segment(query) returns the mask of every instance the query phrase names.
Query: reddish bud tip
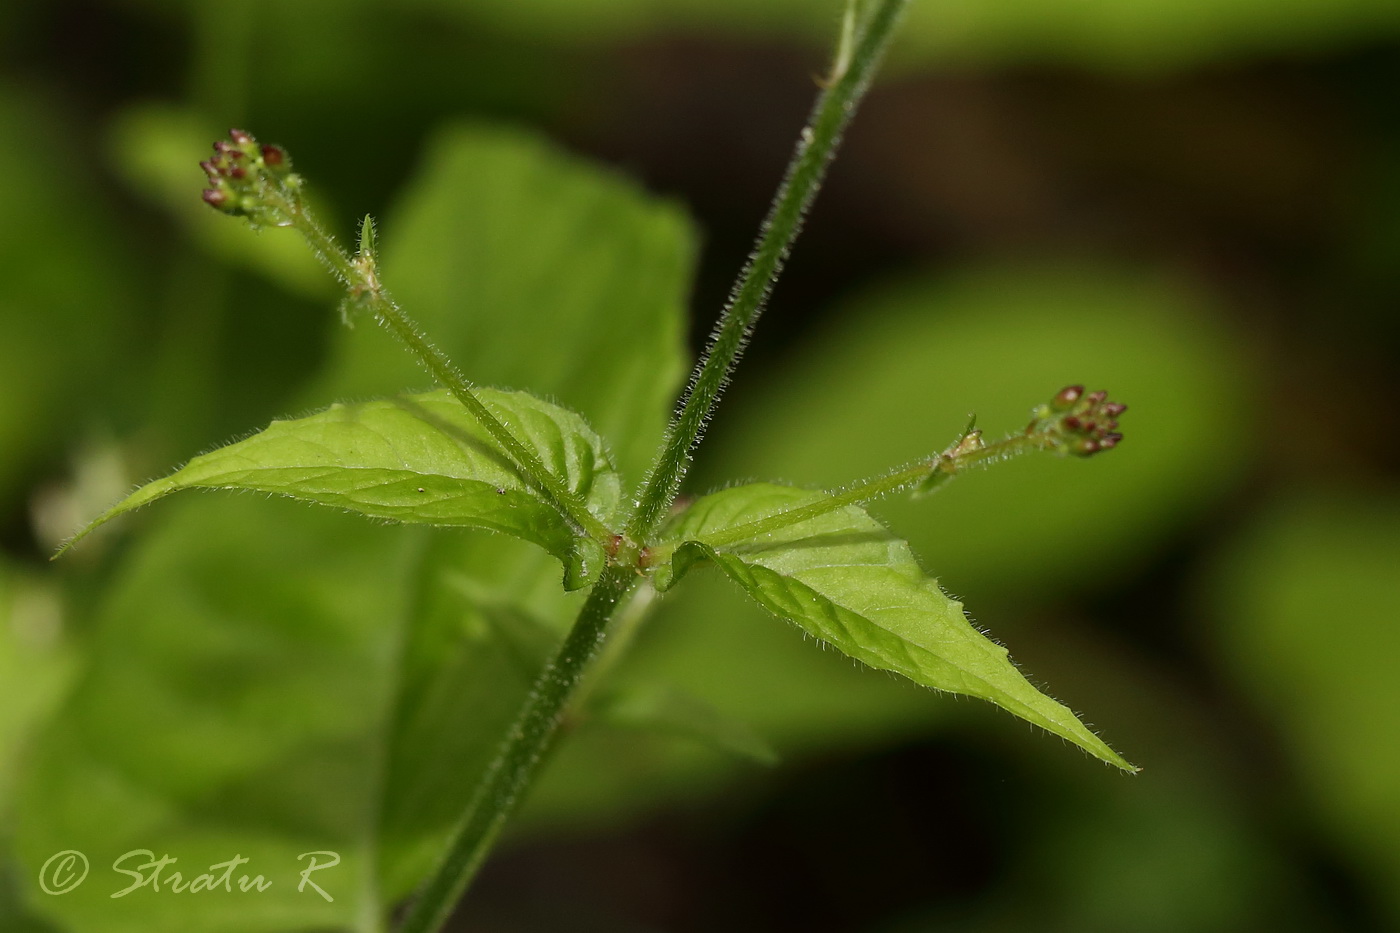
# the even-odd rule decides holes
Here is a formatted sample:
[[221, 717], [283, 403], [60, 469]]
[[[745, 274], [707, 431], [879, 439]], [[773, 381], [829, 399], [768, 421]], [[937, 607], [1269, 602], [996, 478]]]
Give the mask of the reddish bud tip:
[[253, 137], [245, 131], [235, 128], [229, 130], [229, 137], [236, 143], [240, 145], [247, 145], [253, 142]]
[[266, 165], [276, 168], [282, 166], [286, 160], [285, 153], [281, 148], [274, 145], [264, 145], [261, 150], [262, 156]]
[[212, 160], [207, 160], [199, 163], [201, 169], [212, 179], [218, 175], [218, 169], [214, 164]]
[[1083, 429], [1083, 424], [1079, 418], [1075, 416], [1068, 416], [1063, 420], [1064, 427], [1072, 431], [1079, 431]]
[[1119, 433], [1109, 433], [1104, 438], [1099, 441], [1100, 447], [1104, 449], [1110, 449], [1116, 446], [1122, 440], [1123, 435]]
[[202, 193], [203, 200], [209, 205], [218, 209], [222, 209], [228, 203], [228, 194], [222, 190], [216, 189], [205, 189]]
[[1107, 397], [1107, 391], [1101, 390], [1090, 394], [1087, 398], [1091, 404], [1097, 405], [1105, 401]]
[[1052, 401], [1052, 405], [1057, 409], [1062, 410], [1067, 409], [1079, 400], [1083, 394], [1085, 388], [1081, 385], [1072, 385], [1064, 388], [1056, 395]]
[[1121, 403], [1109, 402], [1103, 406], [1103, 411], [1107, 416], [1115, 418], [1127, 410], [1127, 406]]
[[229, 176], [236, 180], [241, 180], [247, 177], [247, 170], [240, 166], [235, 166], [229, 170]]

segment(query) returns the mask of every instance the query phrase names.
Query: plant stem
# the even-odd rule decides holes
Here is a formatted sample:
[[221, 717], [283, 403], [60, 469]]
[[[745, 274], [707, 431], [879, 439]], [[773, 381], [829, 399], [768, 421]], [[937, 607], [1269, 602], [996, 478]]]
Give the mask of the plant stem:
[[[1012, 435], [993, 444], [953, 454], [942, 454], [913, 462], [888, 473], [855, 482], [812, 502], [701, 536], [700, 542], [717, 548], [757, 539], [764, 535], [852, 505], [857, 505], [929, 480], [923, 491], [931, 492], [968, 467], [983, 466], [1053, 446], [1054, 441], [1043, 434]], [[657, 561], [664, 560], [666, 554], [662, 550]]]
[[402, 342], [438, 383], [447, 388], [452, 394], [504, 448], [524, 477], [552, 502], [579, 530], [603, 544], [610, 542], [613, 534], [562, 481], [543, 464], [536, 454], [516, 437], [473, 392], [470, 384], [444, 353], [428, 341], [416, 324], [388, 295], [380, 282], [372, 254], [350, 257], [313, 216], [299, 197], [288, 197], [281, 206], [317, 257], [347, 286], [351, 299], [363, 305], [391, 333]]
[[399, 933], [434, 933], [441, 928], [480, 867], [507, 819], [513, 812], [557, 734], [558, 725], [578, 687], [588, 665], [598, 652], [614, 609], [641, 579], [633, 568], [611, 564], [594, 585], [570, 633], [538, 679], [497, 754], [478, 785], [441, 864], [413, 906]]
[[[686, 470], [691, 451], [709, 417], [800, 228], [803, 215], [814, 198], [843, 131], [867, 87], [907, 0], [875, 0], [875, 6], [851, 45], [844, 43], [831, 82], [819, 99], [767, 221], [753, 259], [741, 277], [704, 358], [692, 376], [684, 405], [669, 427], [666, 442], [641, 491], [627, 533], [632, 542], [651, 535], [672, 503]], [[451, 843], [447, 855], [413, 907], [400, 933], [437, 933], [475, 875], [556, 736], [559, 724], [603, 641], [611, 615], [640, 579], [630, 560], [618, 560], [605, 568], [558, 653], [540, 675], [517, 719], [476, 790]], [[373, 282], [374, 294], [388, 307], [375, 312], [421, 359], [434, 353]], [[355, 283], [353, 269], [336, 269], [337, 273]], [[452, 388], [432, 364], [434, 375]], [[457, 376], [443, 358], [449, 376]]]
[[846, 128], [855, 111], [892, 36], [907, 0], [875, 0], [850, 42], [843, 41], [834, 70], [801, 135], [787, 173], [764, 224], [753, 255], [738, 279], [729, 303], [713, 333], [707, 351], [692, 374], [683, 405], [668, 428], [663, 448], [642, 487], [626, 532], [633, 541], [643, 541], [654, 532], [674, 500], [688, 468], [690, 456], [714, 410], [787, 257]]

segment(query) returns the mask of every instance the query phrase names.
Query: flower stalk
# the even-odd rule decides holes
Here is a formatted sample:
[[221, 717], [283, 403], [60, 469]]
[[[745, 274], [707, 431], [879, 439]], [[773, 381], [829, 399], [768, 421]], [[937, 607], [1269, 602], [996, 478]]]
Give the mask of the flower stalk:
[[[986, 444], [974, 418], [955, 443], [931, 458], [922, 458], [890, 472], [852, 483], [812, 502], [704, 535], [700, 542], [717, 549], [759, 539], [775, 531], [851, 506], [869, 502], [903, 489], [915, 489], [919, 496], [931, 494], [960, 473], [1038, 451], [1085, 457], [1113, 448], [1122, 440], [1116, 419], [1128, 406], [1107, 400], [1106, 392], [1085, 393], [1083, 386], [1069, 386], [1057, 393], [1051, 401], [1034, 409], [1032, 420], [1023, 432]], [[676, 542], [653, 549], [653, 560], [661, 564], [676, 547]]]

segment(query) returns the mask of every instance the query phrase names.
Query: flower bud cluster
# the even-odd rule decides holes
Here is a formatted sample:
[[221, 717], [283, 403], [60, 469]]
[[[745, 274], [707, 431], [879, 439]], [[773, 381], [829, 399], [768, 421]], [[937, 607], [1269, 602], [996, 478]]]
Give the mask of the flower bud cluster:
[[293, 222], [289, 212], [294, 210], [301, 182], [300, 177], [292, 173], [290, 159], [284, 150], [274, 145], [261, 145], [247, 132], [233, 128], [229, 133], [229, 139], [214, 142], [214, 157], [199, 164], [210, 180], [210, 187], [203, 191], [203, 200], [216, 209], [234, 216], [243, 216], [256, 225], [284, 226]]
[[1087, 393], [1082, 385], [1064, 387], [1050, 402], [1037, 407], [1025, 434], [1045, 437], [1051, 448], [1079, 456], [1088, 456], [1115, 447], [1122, 439], [1122, 434], [1117, 432], [1118, 424], [1117, 419], [1128, 407], [1120, 403], [1108, 401], [1106, 391]]

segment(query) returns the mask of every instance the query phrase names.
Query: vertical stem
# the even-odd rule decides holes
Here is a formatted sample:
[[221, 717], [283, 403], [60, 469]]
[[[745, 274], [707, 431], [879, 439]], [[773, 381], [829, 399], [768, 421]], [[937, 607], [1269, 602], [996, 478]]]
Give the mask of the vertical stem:
[[[802, 217], [815, 196], [842, 134], [864, 92], [908, 0], [872, 0], [872, 8], [849, 46], [844, 41], [830, 85], [820, 96], [765, 226], [752, 261], [744, 271], [703, 360], [693, 374], [684, 405], [669, 428], [666, 442], [643, 487], [627, 532], [634, 542], [651, 534], [673, 500], [686, 471], [690, 452], [707, 422], [800, 227]], [[410, 911], [400, 933], [437, 933], [474, 877], [555, 738], [562, 717], [600, 647], [613, 612], [640, 579], [629, 560], [619, 560], [608, 567], [596, 583], [564, 643], [539, 678], [498, 753], [477, 788], [442, 862]]]
[[596, 656], [613, 611], [641, 578], [630, 567], [613, 565], [606, 569], [591, 591], [570, 633], [538, 680], [479, 785], [453, 837], [447, 854], [411, 909], [400, 933], [434, 933], [444, 924], [481, 865], [557, 735], [557, 727], [591, 660]]
[[816, 195], [844, 131], [854, 113], [893, 34], [907, 0], [872, 0], [870, 12], [863, 18], [849, 48], [843, 43], [831, 81], [821, 94], [800, 137], [790, 166], [761, 232], [755, 251], [739, 278], [730, 301], [713, 334], [704, 357], [693, 372], [681, 410], [672, 420], [662, 449], [642, 487], [626, 533], [633, 541], [642, 541], [654, 531], [675, 498], [689, 465], [690, 455], [714, 409], [797, 236], [805, 214]]

